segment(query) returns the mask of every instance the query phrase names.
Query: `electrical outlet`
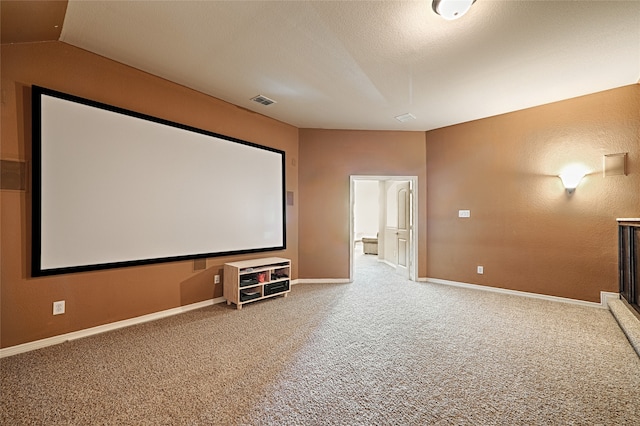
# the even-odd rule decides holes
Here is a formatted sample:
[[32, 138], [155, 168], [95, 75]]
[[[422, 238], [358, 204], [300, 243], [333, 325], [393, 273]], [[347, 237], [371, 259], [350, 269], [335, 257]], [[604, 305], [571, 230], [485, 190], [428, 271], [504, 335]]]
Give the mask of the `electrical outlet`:
[[61, 301], [59, 301], [53, 302], [53, 315], [65, 314], [65, 301], [63, 300]]
[[214, 284], [219, 284], [220, 282], [220, 275], [215, 275], [214, 278]]
[[458, 215], [458, 217], [463, 218], [469, 218], [470, 216], [470, 210], [459, 210]]
[[483, 274], [483, 266], [477, 266], [477, 274]]

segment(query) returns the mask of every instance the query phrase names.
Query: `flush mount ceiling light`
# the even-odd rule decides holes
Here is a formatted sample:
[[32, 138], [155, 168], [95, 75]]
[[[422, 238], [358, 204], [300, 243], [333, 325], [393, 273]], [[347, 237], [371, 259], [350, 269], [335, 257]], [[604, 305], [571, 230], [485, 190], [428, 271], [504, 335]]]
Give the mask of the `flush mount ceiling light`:
[[432, 5], [433, 11], [447, 20], [454, 20], [459, 18], [466, 14], [475, 0], [433, 0]]

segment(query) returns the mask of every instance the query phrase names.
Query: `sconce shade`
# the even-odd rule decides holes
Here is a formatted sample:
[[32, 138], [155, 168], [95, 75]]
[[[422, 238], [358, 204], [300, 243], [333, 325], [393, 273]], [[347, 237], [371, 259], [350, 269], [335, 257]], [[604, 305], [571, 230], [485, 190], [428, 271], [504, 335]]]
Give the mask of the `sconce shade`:
[[573, 193], [586, 173], [583, 168], [577, 166], [573, 166], [566, 169], [559, 176], [565, 188], [569, 194]]
[[433, 0], [432, 4], [432, 8], [436, 13], [442, 17], [447, 20], [452, 20], [457, 19], [461, 17], [466, 14], [475, 0]]

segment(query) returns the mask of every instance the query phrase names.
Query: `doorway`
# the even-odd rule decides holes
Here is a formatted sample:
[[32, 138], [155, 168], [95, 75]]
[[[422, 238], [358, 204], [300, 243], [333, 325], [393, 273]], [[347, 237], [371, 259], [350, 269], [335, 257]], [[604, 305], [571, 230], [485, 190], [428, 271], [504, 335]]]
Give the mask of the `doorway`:
[[[377, 237], [377, 257], [379, 261], [384, 262], [394, 267], [397, 273], [415, 282], [417, 274], [417, 234], [418, 224], [416, 220], [418, 204], [417, 195], [418, 176], [367, 176], [355, 175], [350, 177], [350, 281], [354, 280], [354, 266], [356, 242], [365, 237]], [[377, 209], [377, 215], [378, 225], [376, 230], [371, 224], [371, 218], [363, 217], [361, 212], [363, 203], [367, 205], [367, 209]], [[372, 185], [377, 186], [378, 190], [377, 204], [367, 198], [372, 191]]]

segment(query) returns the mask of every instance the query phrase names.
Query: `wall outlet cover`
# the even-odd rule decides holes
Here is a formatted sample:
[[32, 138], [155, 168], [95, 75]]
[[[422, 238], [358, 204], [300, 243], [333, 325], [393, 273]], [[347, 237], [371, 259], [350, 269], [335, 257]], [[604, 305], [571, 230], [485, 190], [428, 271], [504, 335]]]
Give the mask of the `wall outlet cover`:
[[53, 315], [65, 314], [65, 301], [63, 300], [64, 301], [59, 301], [53, 302]]

